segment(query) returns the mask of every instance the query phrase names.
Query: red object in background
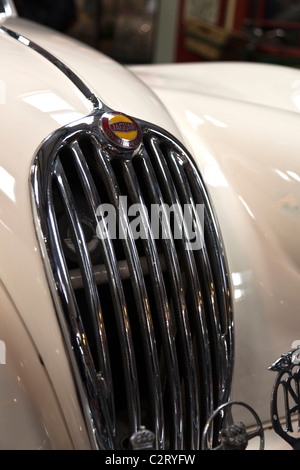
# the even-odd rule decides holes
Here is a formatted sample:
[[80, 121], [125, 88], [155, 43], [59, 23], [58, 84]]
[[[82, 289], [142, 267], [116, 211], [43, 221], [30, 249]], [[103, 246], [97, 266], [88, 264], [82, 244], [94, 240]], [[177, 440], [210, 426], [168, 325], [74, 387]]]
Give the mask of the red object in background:
[[[186, 0], [180, 0], [177, 44], [175, 62], [198, 62], [206, 59], [203, 59], [198, 55], [192, 53], [186, 50], [184, 43], [184, 14], [185, 4]], [[234, 29], [236, 30], [240, 30], [242, 26], [245, 19], [249, 17], [249, 11], [251, 3], [251, 0], [246, 0], [240, 1], [238, 0], [235, 14]], [[224, 26], [225, 21], [227, 12], [228, 0], [219, 0], [220, 4], [219, 13], [219, 18], [217, 24], [219, 26]], [[260, 0], [259, 4], [259, 8], [262, 8], [262, 12], [264, 9], [266, 0]], [[260, 17], [259, 13], [257, 17]]]
[[[300, 22], [296, 22], [273, 20], [267, 20], [255, 19], [250, 24], [250, 28], [255, 29], [260, 28], [263, 33], [259, 40], [256, 41], [256, 46], [253, 52], [255, 56], [256, 52], [259, 59], [259, 54], [263, 54], [265, 60], [272, 59], [277, 63], [284, 63], [292, 65], [294, 60], [295, 61], [294, 65], [300, 66]], [[278, 38], [274, 33], [277, 31], [281, 31], [282, 37], [290, 34], [294, 32], [293, 37], [295, 43], [280, 42], [280, 37]]]
[[180, 0], [179, 14], [178, 25], [178, 34], [177, 41], [176, 54], [175, 61], [178, 62], [197, 62], [201, 61], [201, 58], [197, 55], [190, 52], [186, 50], [184, 43], [184, 18], [185, 0]]
[[[186, 0], [180, 0], [179, 14], [178, 27], [178, 33], [176, 55], [176, 59], [175, 57], [176, 62], [198, 62], [204, 60], [200, 56], [187, 51], [184, 45], [184, 14], [185, 4]], [[220, 7], [218, 23], [219, 26], [223, 26], [226, 18], [227, 2], [229, 0], [220, 0]]]
[[227, 0], [220, 0], [220, 6], [219, 17], [218, 24], [219, 26], [223, 26], [225, 22], [227, 9]]
[[254, 4], [252, 0], [244, 0], [242, 1], [237, 1], [237, 5], [236, 9], [234, 27], [235, 30], [240, 30], [244, 23], [245, 19], [253, 18], [258, 19], [264, 19], [265, 15], [267, 0], [260, 0]]
[[[236, 8], [234, 25], [234, 29], [239, 30], [240, 30], [245, 20], [245, 19], [249, 17], [249, 15], [251, 4], [251, 0], [243, 0], [242, 2], [240, 1], [237, 2], [238, 6]], [[261, 3], [263, 2], [258, 2]]]
[[[240, 31], [242, 28], [245, 20], [249, 18], [264, 19], [267, 0], [260, 0], [254, 4], [252, 0], [237, 0], [233, 26], [233, 30]], [[179, 15], [178, 33], [176, 55], [175, 62], [192, 62], [204, 60], [201, 57], [186, 50], [184, 43], [184, 12], [186, 0], [180, 0]], [[228, 4], [228, 0], [219, 0], [220, 4], [218, 26], [224, 26], [225, 22]]]

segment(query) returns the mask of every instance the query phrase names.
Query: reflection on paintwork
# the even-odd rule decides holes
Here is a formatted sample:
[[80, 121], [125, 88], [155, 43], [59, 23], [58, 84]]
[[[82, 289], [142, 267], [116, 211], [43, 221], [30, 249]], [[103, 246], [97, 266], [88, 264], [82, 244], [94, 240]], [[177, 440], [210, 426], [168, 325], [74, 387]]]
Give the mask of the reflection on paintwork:
[[232, 273], [232, 281], [234, 286], [238, 286], [242, 285], [242, 273], [238, 272], [236, 273]]
[[293, 92], [292, 99], [292, 100], [298, 110], [300, 110], [300, 80], [295, 80], [292, 85], [292, 89], [296, 91]]
[[75, 111], [74, 107], [73, 107], [59, 96], [52, 92], [48, 91], [45, 91], [37, 93], [23, 96], [22, 99], [23, 101], [44, 113], [49, 113], [52, 119], [54, 119], [58, 124], [63, 125], [67, 122], [73, 122], [82, 118], [82, 114]]
[[3, 222], [4, 221], [0, 219], [0, 225], [3, 227], [5, 227], [3, 228], [9, 232], [12, 232], [10, 228]]
[[15, 202], [15, 179], [2, 167], [0, 167], [0, 190], [5, 193], [5, 195]]
[[224, 123], [209, 115], [206, 115], [204, 116], [206, 120], [218, 127], [225, 128], [229, 127]]
[[287, 171], [287, 173], [291, 178], [297, 182], [300, 182], [300, 176], [294, 172], [290, 171]]
[[215, 165], [207, 165], [204, 170], [204, 178], [206, 183], [211, 186], [216, 187], [228, 187], [228, 184], [226, 180], [224, 175], [220, 169], [217, 164]]
[[241, 272], [233, 272], [232, 275], [232, 282], [234, 293], [234, 297], [235, 301], [239, 301], [245, 298], [249, 289], [249, 287], [251, 284], [252, 277], [252, 273], [249, 269], [245, 271]]
[[63, 112], [51, 114], [51, 117], [59, 124], [63, 126], [66, 122], [70, 122], [70, 123], [78, 120], [82, 118], [82, 114], [78, 113], [74, 111], [74, 112], [67, 113], [69, 112]]
[[[203, 172], [203, 176], [206, 183], [211, 186], [216, 187], [228, 187], [227, 181], [216, 160], [210, 152], [204, 148], [202, 149], [206, 162], [206, 164]], [[198, 115], [189, 110], [185, 110], [185, 114], [191, 126], [194, 130], [198, 131], [199, 127], [205, 124], [205, 121]], [[205, 118], [208, 121], [219, 127], [227, 127], [225, 124], [215, 119], [211, 115], [206, 115]]]
[[206, 163], [203, 174], [204, 179], [207, 184], [214, 187], [228, 187], [228, 183], [216, 160], [207, 150], [203, 148], [203, 153], [205, 157]]
[[5, 342], [1, 340], [0, 343], [0, 363], [1, 365], [5, 365], [6, 363], [6, 346]]
[[296, 172], [292, 171], [286, 171], [286, 173], [280, 170], [276, 169], [275, 168], [275, 173], [284, 180], [289, 182], [292, 180], [293, 180], [298, 183], [300, 182], [300, 177]]
[[186, 110], [185, 113], [187, 118], [193, 129], [198, 130], [199, 126], [202, 126], [205, 122], [205, 120], [218, 127], [225, 128], [229, 127], [225, 123], [217, 119], [210, 115], [205, 115], [203, 120], [198, 114], [197, 114], [189, 110]]
[[235, 289], [234, 292], [234, 297], [236, 301], [241, 300], [245, 295], [245, 291], [241, 289]]
[[247, 212], [254, 221], [255, 219], [255, 217], [253, 213], [250, 208], [246, 202], [242, 197], [243, 196], [238, 196], [239, 201], [240, 200]]
[[34, 107], [40, 111], [46, 113], [56, 112], [63, 111], [74, 111], [74, 108], [64, 100], [58, 96], [54, 93], [49, 91], [43, 91], [45, 92], [36, 93], [23, 96], [22, 100], [27, 103]]
[[280, 170], [276, 169], [274, 170], [277, 175], [281, 178], [286, 181], [290, 181], [290, 179], [288, 175]]
[[204, 120], [198, 115], [188, 110], [185, 113], [188, 121], [191, 125], [194, 130], [198, 130], [199, 126], [201, 126], [204, 124]]
[[232, 273], [232, 281], [234, 289], [234, 297], [236, 301], [239, 300], [241, 300], [244, 296], [245, 292], [242, 288], [243, 282], [243, 273], [239, 272], [235, 272], [237, 273]]

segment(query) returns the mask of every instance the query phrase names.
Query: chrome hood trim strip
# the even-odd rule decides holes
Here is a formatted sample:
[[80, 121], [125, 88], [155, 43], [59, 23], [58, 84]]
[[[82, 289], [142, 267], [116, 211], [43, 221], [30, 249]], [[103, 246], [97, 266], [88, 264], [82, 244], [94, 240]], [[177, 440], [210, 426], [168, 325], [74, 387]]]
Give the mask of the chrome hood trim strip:
[[0, 33], [5, 34], [10, 37], [16, 40], [24, 46], [28, 47], [43, 57], [52, 64], [60, 70], [77, 88], [85, 97], [85, 98], [91, 102], [95, 110], [102, 108], [102, 104], [98, 98], [95, 95], [86, 85], [77, 74], [76, 74], [65, 64], [53, 55], [43, 48], [34, 42], [12, 30], [0, 25]]

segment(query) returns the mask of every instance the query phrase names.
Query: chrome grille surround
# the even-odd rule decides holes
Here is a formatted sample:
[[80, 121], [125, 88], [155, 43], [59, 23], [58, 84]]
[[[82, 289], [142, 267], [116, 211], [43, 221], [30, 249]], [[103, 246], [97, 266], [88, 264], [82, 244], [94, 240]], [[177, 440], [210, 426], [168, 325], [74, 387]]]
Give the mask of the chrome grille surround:
[[[60, 129], [43, 143], [32, 165], [30, 183], [35, 223], [54, 303], [65, 339], [92, 445], [96, 449], [136, 448], [130, 438], [146, 429], [154, 435], [154, 449], [198, 449], [206, 421], [215, 409], [229, 400], [233, 363], [233, 321], [230, 284], [222, 242], [212, 206], [200, 175], [189, 154], [175, 138], [160, 128], [136, 119], [144, 137], [141, 147], [133, 152], [117, 150], [106, 139], [101, 129], [101, 117], [109, 108], [102, 108], [86, 118]], [[170, 238], [153, 239], [150, 231], [147, 239], [138, 242], [129, 234], [121, 241], [108, 238], [101, 240], [90, 234], [89, 228], [97, 224], [97, 209], [101, 203], [114, 204], [120, 225], [128, 226], [128, 215], [120, 204], [120, 198], [124, 194], [132, 203], [155, 204], [205, 204], [204, 246], [198, 251], [188, 250], [186, 233], [180, 240]], [[145, 231], [150, 227], [146, 213], [141, 218]]]

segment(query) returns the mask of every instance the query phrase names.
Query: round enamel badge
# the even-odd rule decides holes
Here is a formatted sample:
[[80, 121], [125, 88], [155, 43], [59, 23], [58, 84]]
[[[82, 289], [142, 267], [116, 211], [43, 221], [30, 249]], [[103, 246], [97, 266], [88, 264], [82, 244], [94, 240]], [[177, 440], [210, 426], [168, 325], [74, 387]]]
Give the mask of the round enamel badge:
[[133, 150], [137, 149], [141, 143], [142, 137], [141, 129], [135, 121], [131, 118], [121, 113], [113, 112], [109, 112], [104, 114], [101, 121], [103, 130], [105, 134], [113, 144], [122, 149]]

